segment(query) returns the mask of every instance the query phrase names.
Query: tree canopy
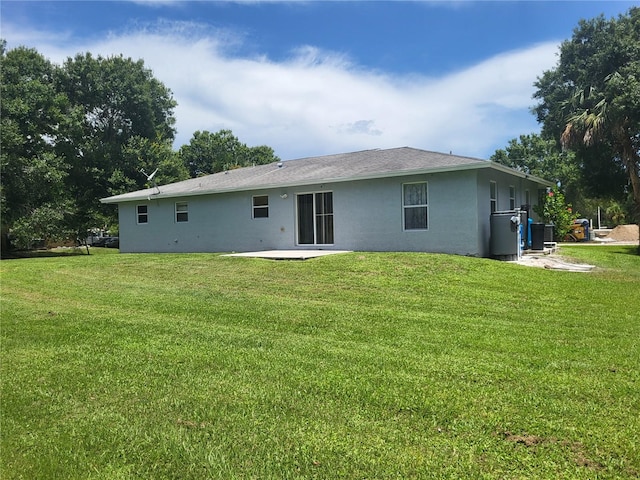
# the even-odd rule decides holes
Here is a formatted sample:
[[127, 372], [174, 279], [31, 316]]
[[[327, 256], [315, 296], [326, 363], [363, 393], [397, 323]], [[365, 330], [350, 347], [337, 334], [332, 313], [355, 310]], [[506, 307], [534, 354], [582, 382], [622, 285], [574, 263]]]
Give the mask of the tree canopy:
[[192, 178], [231, 169], [247, 166], [272, 163], [279, 160], [271, 147], [265, 146], [249, 147], [243, 143], [229, 130], [220, 130], [219, 132], [213, 133], [206, 131], [196, 131], [188, 144], [182, 146], [178, 153]]
[[581, 215], [595, 215], [598, 207], [616, 213], [615, 218], [607, 213], [608, 220], [616, 224], [626, 218], [624, 214], [626, 196], [620, 186], [627, 183], [626, 173], [620, 169], [618, 164], [602, 161], [602, 157], [609, 158], [611, 154], [603, 153], [605, 146], [599, 145], [583, 152], [579, 163], [573, 150], [563, 149], [556, 140], [536, 134], [528, 134], [512, 139], [504, 149], [497, 150], [489, 159], [508, 166], [517, 170], [549, 180], [559, 185], [559, 189]]
[[67, 135], [56, 143], [56, 148], [66, 160], [70, 168], [68, 191], [76, 202], [72, 228], [80, 235], [96, 224], [99, 219], [109, 216], [111, 208], [100, 204], [99, 199], [106, 196], [142, 187], [146, 179], [139, 171], [140, 163], [138, 156], [130, 154], [131, 148], [144, 142], [171, 143], [174, 137], [174, 123], [173, 110], [176, 105], [169, 89], [156, 80], [141, 60], [136, 61], [120, 56], [106, 58], [93, 56], [89, 53], [69, 58], [57, 71], [57, 79], [60, 90], [69, 98]]
[[68, 100], [65, 95], [57, 90], [53, 65], [33, 49], [21, 48], [6, 52], [4, 41], [0, 45], [0, 113], [1, 125], [0, 164], [1, 210], [3, 235], [11, 225], [19, 238], [28, 237], [28, 232], [35, 230], [39, 232], [38, 236], [54, 238], [63, 230], [64, 218], [68, 215], [69, 203], [61, 200], [65, 193], [69, 172], [69, 166], [56, 150], [56, 143], [61, 135], [59, 126], [65, 122], [64, 113], [68, 107]]
[[607, 19], [603, 16], [588, 20], [581, 20], [570, 39], [561, 43], [559, 59], [555, 68], [544, 72], [535, 84], [537, 90], [534, 97], [540, 101], [533, 110], [542, 126], [542, 135], [557, 142], [563, 149], [575, 151], [577, 163], [583, 176], [594, 190], [619, 195], [627, 193], [632, 196], [636, 209], [636, 214], [640, 216], [640, 8], [635, 7], [617, 18]]
[[53, 240], [84, 237], [88, 229], [116, 225], [117, 215], [112, 206], [100, 204], [99, 198], [148, 187], [146, 173], [159, 169], [155, 179], [159, 183], [169, 183], [230, 168], [278, 161], [272, 149], [266, 146], [250, 147], [239, 141], [230, 130], [196, 132], [189, 144], [174, 152], [172, 146], [175, 134], [173, 110], [177, 104], [170, 90], [154, 77], [143, 61], [117, 56], [107, 58], [86, 53], [70, 57], [60, 66], [54, 65], [34, 49], [20, 47], [7, 51], [5, 42], [0, 40], [0, 78], [1, 94], [0, 115], [2, 131], [0, 149], [1, 175], [0, 179], [3, 240], [10, 231], [19, 246], [28, 246], [33, 239]]
[[574, 183], [578, 175], [577, 168], [573, 162], [574, 152], [563, 152], [557, 147], [557, 143], [551, 139], [545, 139], [535, 133], [526, 135], [521, 135], [516, 139], [511, 139], [505, 149], [499, 149], [491, 156], [490, 160], [506, 165], [519, 171], [559, 183], [564, 186]]
[[[7, 52], [3, 41], [0, 50], [2, 101], [1, 108], [2, 128], [1, 149], [2, 225], [4, 234], [10, 229], [19, 244], [26, 246], [33, 237], [48, 240], [72, 237], [82, 238], [89, 228], [102, 226], [114, 221], [114, 210], [100, 204], [99, 199], [112, 194], [143, 187], [146, 179], [139, 171], [144, 158], [153, 163], [170, 162], [175, 176], [185, 178], [187, 171], [174, 165], [179, 161], [170, 147], [175, 133], [173, 111], [176, 104], [169, 89], [153, 77], [142, 61], [118, 56], [106, 58], [85, 54], [67, 59], [61, 67], [53, 65], [34, 49], [20, 47]], [[152, 160], [148, 159], [149, 151], [158, 156]]]

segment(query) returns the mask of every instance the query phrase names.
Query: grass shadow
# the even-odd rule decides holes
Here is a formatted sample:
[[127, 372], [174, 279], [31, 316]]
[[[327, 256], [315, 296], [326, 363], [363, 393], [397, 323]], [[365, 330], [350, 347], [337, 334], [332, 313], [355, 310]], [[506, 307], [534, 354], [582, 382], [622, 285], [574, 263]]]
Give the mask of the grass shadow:
[[639, 256], [640, 254], [640, 244], [639, 246], [631, 245], [632, 246], [622, 247], [621, 250], [613, 253], [620, 255], [628, 255]]
[[13, 260], [35, 258], [67, 257], [71, 256], [90, 255], [87, 251], [86, 247], [78, 247], [74, 248], [57, 249], [47, 250], [16, 251], [1, 252], [0, 256], [0, 260]]

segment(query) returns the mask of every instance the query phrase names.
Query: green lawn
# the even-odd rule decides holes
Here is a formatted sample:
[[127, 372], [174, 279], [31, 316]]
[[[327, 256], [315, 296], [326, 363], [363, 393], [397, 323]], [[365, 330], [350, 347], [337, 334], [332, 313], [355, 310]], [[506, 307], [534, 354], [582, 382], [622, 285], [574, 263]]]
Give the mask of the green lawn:
[[545, 270], [482, 259], [426, 254], [351, 253], [303, 261], [276, 261], [222, 257], [214, 254], [99, 254], [2, 261], [0, 479], [223, 478], [287, 479], [292, 478], [639, 478], [640, 472], [640, 259], [631, 247], [563, 247], [563, 253], [600, 267], [589, 274]]

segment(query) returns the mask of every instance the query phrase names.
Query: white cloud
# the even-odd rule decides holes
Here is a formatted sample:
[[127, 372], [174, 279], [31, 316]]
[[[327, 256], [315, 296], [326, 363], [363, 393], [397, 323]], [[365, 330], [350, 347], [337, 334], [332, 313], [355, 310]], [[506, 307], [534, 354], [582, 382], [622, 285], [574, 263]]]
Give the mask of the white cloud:
[[343, 56], [302, 45], [285, 61], [275, 62], [266, 57], [240, 58], [229, 53], [241, 38], [224, 31], [212, 32], [197, 24], [164, 22], [85, 43], [74, 43], [69, 36], [55, 38], [51, 35], [21, 30], [17, 43], [27, 43], [57, 63], [81, 51], [105, 56], [121, 53], [136, 59], [141, 57], [157, 78], [172, 90], [178, 103], [176, 112], [178, 134], [175, 147], [188, 142], [195, 130], [216, 131], [223, 128], [231, 129], [240, 140], [250, 145], [268, 144], [284, 159], [372, 148], [408, 146], [488, 158], [496, 148], [503, 148], [509, 139], [538, 129], [534, 117], [527, 111], [532, 104], [533, 82], [545, 70], [555, 66], [557, 42], [544, 43], [521, 50], [506, 52], [460, 71], [436, 77], [404, 76], [370, 70], [356, 64]]

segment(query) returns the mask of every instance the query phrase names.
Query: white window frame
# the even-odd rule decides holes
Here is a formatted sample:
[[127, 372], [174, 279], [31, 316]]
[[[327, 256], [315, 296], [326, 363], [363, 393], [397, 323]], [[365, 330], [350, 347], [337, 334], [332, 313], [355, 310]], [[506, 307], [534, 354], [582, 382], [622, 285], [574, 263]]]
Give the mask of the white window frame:
[[[428, 181], [419, 181], [417, 182], [407, 182], [402, 184], [402, 221], [403, 231], [410, 232], [414, 232], [427, 231], [429, 228], [429, 192]], [[405, 186], [410, 185], [416, 185], [420, 184], [425, 186], [426, 193], [425, 195], [426, 203], [422, 204], [411, 204], [409, 205], [405, 204]], [[426, 211], [426, 228], [407, 228], [406, 219], [406, 210], [415, 208], [424, 208]]]
[[[137, 205], [136, 206], [136, 220], [138, 225], [144, 225], [148, 224], [149, 216], [149, 208], [148, 204], [139, 204]], [[143, 213], [140, 212], [140, 207], [145, 207], [145, 212]], [[144, 221], [141, 221], [142, 216], [146, 217]]]
[[[252, 198], [252, 219], [260, 219], [269, 218], [269, 195], [253, 195]], [[256, 198], [266, 198], [266, 204], [262, 205], [256, 205]], [[267, 215], [256, 215], [256, 211], [265, 211]]]
[[516, 206], [516, 188], [514, 185], [510, 185], [509, 188], [509, 206], [510, 210], [515, 210]]
[[[187, 223], [189, 220], [188, 202], [175, 202], [175, 223]], [[184, 206], [184, 209], [180, 209], [181, 206]]]
[[498, 211], [498, 186], [497, 181], [491, 180], [490, 183], [490, 189], [489, 193], [490, 199], [490, 212], [492, 213], [496, 211]]

